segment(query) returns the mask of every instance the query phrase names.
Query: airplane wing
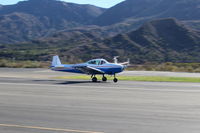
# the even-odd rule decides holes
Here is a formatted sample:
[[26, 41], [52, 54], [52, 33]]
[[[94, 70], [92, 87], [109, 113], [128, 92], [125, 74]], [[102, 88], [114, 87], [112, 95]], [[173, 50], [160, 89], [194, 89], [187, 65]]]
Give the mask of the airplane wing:
[[89, 66], [76, 66], [75, 68], [83, 72], [83, 73], [90, 74], [103, 74], [106, 72], [104, 72], [99, 69]]

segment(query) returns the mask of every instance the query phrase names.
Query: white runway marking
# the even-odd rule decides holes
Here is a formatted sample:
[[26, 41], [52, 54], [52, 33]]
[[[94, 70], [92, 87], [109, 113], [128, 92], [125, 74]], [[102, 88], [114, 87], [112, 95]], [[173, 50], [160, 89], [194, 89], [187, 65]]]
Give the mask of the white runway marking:
[[67, 129], [53, 128], [42, 127], [30, 126], [15, 125], [9, 124], [0, 124], [0, 127], [12, 127], [19, 128], [34, 129], [42, 130], [55, 131], [61, 131], [66, 132], [81, 133], [105, 133], [103, 132], [86, 131], [78, 130]]

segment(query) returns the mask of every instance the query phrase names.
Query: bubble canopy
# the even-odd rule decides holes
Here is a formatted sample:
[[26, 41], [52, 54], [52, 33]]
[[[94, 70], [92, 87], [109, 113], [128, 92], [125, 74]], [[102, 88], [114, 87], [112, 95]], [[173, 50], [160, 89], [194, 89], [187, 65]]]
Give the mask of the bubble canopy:
[[104, 59], [94, 59], [89, 61], [88, 60], [87, 64], [100, 65], [107, 64], [109, 62]]

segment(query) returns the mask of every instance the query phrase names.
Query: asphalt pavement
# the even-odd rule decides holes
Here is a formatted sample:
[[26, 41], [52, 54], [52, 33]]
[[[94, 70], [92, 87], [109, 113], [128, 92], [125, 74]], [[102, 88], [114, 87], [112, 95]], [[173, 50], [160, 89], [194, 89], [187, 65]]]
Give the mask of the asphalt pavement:
[[181, 83], [159, 82], [146, 82], [120, 81], [116, 84], [109, 80], [106, 84], [102, 82], [94, 83], [84, 80], [56, 80], [51, 77], [63, 75], [60, 73], [49, 73], [49, 70], [39, 69], [0, 69], [0, 133], [199, 133], [200, 129], [200, 84], [196, 83]]

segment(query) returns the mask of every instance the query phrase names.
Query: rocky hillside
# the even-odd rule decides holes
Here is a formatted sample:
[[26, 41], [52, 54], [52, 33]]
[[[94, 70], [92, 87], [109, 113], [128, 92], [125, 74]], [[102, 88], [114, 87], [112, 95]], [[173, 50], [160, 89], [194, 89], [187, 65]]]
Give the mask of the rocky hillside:
[[108, 10], [90, 5], [82, 5], [64, 2], [57, 0], [26, 0], [18, 3], [14, 5], [0, 6], [0, 59], [29, 60], [33, 60], [44, 61], [51, 60], [52, 56], [56, 54], [60, 55], [63, 60], [73, 63], [85, 61], [92, 58], [101, 58], [111, 59], [118, 54], [123, 60], [130, 58], [133, 63], [160, 62], [200, 62], [200, 0], [127, 0], [109, 9]]
[[129, 19], [133, 19], [138, 21], [141, 20], [148, 20], [158, 18], [164, 18], [173, 17], [180, 20], [199, 20], [200, 18], [200, 0], [149, 0], [124, 0], [126, 1], [122, 2], [115, 6], [109, 9], [95, 20], [94, 23], [100, 25], [109, 25], [121, 22], [122, 21]]
[[[145, 24], [137, 30], [130, 32], [126, 34], [120, 34], [114, 37], [107, 39], [100, 43], [97, 42], [89, 45], [80, 46], [73, 49], [65, 53], [67, 55], [75, 55], [75, 53], [81, 53], [81, 55], [86, 55], [90, 56], [89, 58], [102, 57], [112, 59], [113, 56], [119, 55], [124, 59], [131, 58], [132, 63], [158, 62], [200, 62], [200, 31], [195, 31], [185, 26], [181, 23], [174, 19], [160, 19], [162, 20], [157, 20], [149, 22]], [[81, 56], [76, 57], [81, 59]]]
[[[70, 3], [63, 2], [58, 0], [26, 0], [18, 3], [14, 5], [0, 6], [0, 44], [12, 44], [20, 42], [29, 41], [43, 37], [51, 36], [53, 34], [62, 31], [70, 32], [71, 31], [87, 31], [92, 30], [90, 32], [101, 37], [110, 37], [116, 35], [120, 33], [124, 33], [129, 32], [138, 28], [144, 23], [153, 19], [158, 18], [172, 17], [176, 18], [195, 29], [200, 29], [200, 16], [199, 18], [200, 10], [200, 0], [178, 0], [174, 1], [170, 0], [127, 0], [114, 6], [109, 9], [100, 8], [95, 6], [89, 5], [82, 5]], [[92, 24], [97, 24], [97, 26], [91, 25]]]
[[56, 0], [30, 0], [26, 1], [23, 1], [13, 5], [2, 6], [0, 9], [0, 32], [2, 33], [0, 36], [0, 43], [13, 43], [30, 40], [31, 39], [47, 35], [59, 30], [66, 29], [70, 29], [79, 26], [88, 24], [90, 22], [105, 11], [105, 9], [97, 7], [90, 5], [82, 5], [64, 2]]
[[[130, 58], [132, 63], [160, 62], [200, 62], [200, 32], [191, 29], [185, 26], [177, 20], [169, 18], [170, 19], [165, 19], [155, 20], [147, 23], [142, 26], [137, 30], [124, 34], [120, 34], [116, 36], [107, 39], [99, 38], [100, 35], [89, 32], [84, 31], [82, 32], [78, 31], [68, 32], [64, 31], [47, 38], [43, 38], [39, 40], [35, 40], [30, 43], [24, 43], [26, 44], [0, 46], [4, 53], [7, 57], [12, 57], [17, 54], [16, 59], [21, 60], [27, 59], [36, 60], [51, 60], [52, 55], [57, 54], [61, 56], [64, 61], [74, 63], [80, 61], [85, 61], [92, 58], [104, 58], [112, 60], [113, 56], [119, 55], [123, 60]], [[14, 53], [9, 53], [10, 49], [19, 49]]]

